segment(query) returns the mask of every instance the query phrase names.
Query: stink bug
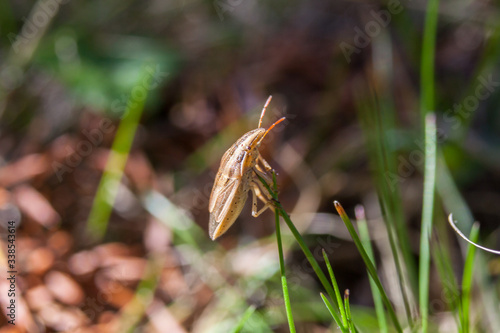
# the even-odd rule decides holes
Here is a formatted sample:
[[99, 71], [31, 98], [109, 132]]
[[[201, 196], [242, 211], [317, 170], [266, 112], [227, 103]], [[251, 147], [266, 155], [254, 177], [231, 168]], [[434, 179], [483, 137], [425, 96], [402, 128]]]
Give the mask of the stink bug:
[[[210, 219], [209, 224], [209, 235], [213, 241], [229, 229], [241, 212], [246, 201], [248, 191], [251, 190], [253, 195], [252, 208], [252, 216], [257, 217], [268, 208], [272, 207], [271, 196], [256, 175], [263, 178], [266, 182], [270, 183], [272, 178], [270, 165], [263, 159], [258, 150], [264, 138], [272, 128], [285, 119], [284, 117], [278, 120], [267, 129], [261, 128], [263, 116], [272, 97], [270, 96], [263, 107], [257, 128], [246, 133], [233, 144], [223, 155], [219, 169], [216, 175], [209, 202]], [[257, 197], [265, 204], [261, 209], [257, 211]]]

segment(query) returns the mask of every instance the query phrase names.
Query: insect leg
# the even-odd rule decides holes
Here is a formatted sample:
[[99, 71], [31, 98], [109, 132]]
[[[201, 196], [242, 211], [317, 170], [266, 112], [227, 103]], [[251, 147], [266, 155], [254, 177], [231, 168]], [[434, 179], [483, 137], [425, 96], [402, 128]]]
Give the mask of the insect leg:
[[[260, 181], [254, 180], [256, 181], [252, 182], [252, 186], [255, 186], [259, 191], [257, 194], [261, 200], [262, 201], [265, 203], [271, 200], [272, 200], [272, 196]], [[264, 195], [265, 193], [265, 197]]]
[[268, 172], [274, 169], [272, 169], [272, 168], [266, 160], [259, 154], [257, 160], [261, 162], [264, 166], [265, 170]]
[[256, 165], [253, 169], [255, 173], [265, 180], [267, 184], [272, 184], [272, 177], [270, 173], [263, 170], [258, 166]]
[[[261, 191], [262, 192], [266, 193], [267, 197], [267, 200], [275, 202], [279, 202], [279, 201], [273, 198], [273, 197], [266, 187], [264, 186], [260, 180], [257, 181], [254, 177], [253, 184], [257, 184]], [[270, 181], [271, 183], [271, 176], [267, 173], [258, 168], [254, 168], [255, 173], [262, 177], [271, 188]], [[264, 202], [266, 202], [266, 200], [260, 199]]]
[[258, 165], [255, 165], [254, 170], [256, 174], [263, 178], [266, 182], [266, 183], [271, 184], [272, 182], [272, 177], [269, 172], [267, 172]]
[[[251, 183], [251, 188], [253, 196], [252, 197], [252, 216], [257, 217], [263, 212], [267, 209], [270, 208], [274, 210], [273, 203], [273, 202], [268, 199], [264, 197], [257, 183]], [[264, 202], [264, 206], [259, 210], [257, 210], [257, 198], [258, 196], [260, 200]]]

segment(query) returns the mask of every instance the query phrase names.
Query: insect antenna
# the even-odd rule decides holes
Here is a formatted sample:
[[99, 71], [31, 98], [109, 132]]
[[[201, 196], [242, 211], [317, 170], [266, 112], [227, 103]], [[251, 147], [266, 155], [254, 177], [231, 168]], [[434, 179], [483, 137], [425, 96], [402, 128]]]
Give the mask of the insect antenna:
[[259, 121], [258, 128], [261, 128], [262, 120], [265, 113], [266, 109], [268, 106], [272, 98], [272, 95], [270, 95], [267, 100], [265, 104], [261, 113], [261, 115]]
[[271, 129], [275, 127], [275, 126], [287, 118], [283, 117], [282, 118], [278, 120], [269, 127], [266, 131], [262, 137], [259, 141], [260, 142], [261, 142]]

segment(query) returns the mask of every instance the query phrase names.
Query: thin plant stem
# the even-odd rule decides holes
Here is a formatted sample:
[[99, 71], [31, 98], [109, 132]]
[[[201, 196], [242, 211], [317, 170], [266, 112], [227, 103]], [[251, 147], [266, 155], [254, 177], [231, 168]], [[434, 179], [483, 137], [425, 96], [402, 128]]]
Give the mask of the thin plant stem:
[[[285, 271], [285, 267], [283, 251], [281, 235], [280, 228], [279, 214], [278, 210], [275, 210], [275, 215], [276, 235], [278, 248], [280, 267], [281, 281], [285, 306], [286, 313], [289, 327], [291, 333], [296, 333], [291, 307], [290, 298], [288, 290], [288, 286]], [[273, 171], [273, 176], [274, 194], [277, 190], [276, 176]]]
[[257, 174], [257, 176], [261, 182], [270, 194], [274, 203], [274, 207], [279, 213], [283, 218], [288, 227], [292, 233], [313, 269], [330, 298], [333, 300], [336, 307], [332, 313], [335, 321], [344, 332], [341, 319], [338, 314], [339, 310], [339, 306], [335, 300], [335, 293], [332, 287], [329, 282], [312, 253], [307, 246], [304, 240], [294, 225], [289, 216], [282, 206], [278, 199], [277, 194], [272, 191], [269, 185], [264, 179]]

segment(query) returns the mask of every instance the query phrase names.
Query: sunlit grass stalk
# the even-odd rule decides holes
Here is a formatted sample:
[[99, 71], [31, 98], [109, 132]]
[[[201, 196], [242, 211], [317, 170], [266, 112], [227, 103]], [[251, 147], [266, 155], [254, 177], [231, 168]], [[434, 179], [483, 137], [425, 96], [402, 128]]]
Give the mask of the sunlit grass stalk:
[[[375, 268], [375, 259], [373, 251], [370, 240], [370, 237], [365, 215], [363, 206], [356, 206], [355, 213], [359, 232], [362, 243], [369, 257], [373, 263]], [[371, 289], [375, 307], [376, 314], [378, 319], [379, 331], [383, 333], [388, 332], [387, 322], [386, 319], [382, 299], [380, 293], [375, 282], [371, 276], [369, 276], [369, 281]]]
[[[471, 290], [473, 278], [474, 268], [474, 260], [476, 251], [476, 247], [470, 243], [468, 246], [466, 258], [464, 266], [462, 281], [461, 313], [460, 317], [461, 321], [462, 332], [468, 333], [470, 328], [470, 304]], [[477, 242], [479, 237], [479, 223], [474, 223], [471, 230], [469, 239], [474, 242]]]
[[119, 124], [105, 167], [104, 172], [99, 184], [87, 222], [87, 230], [91, 236], [97, 239], [102, 238], [106, 232], [108, 223], [124, 171], [124, 170], [137, 128], [152, 81], [147, 79], [151, 75], [146, 66], [139, 80], [132, 90], [139, 89], [145, 93], [139, 98], [134, 94], [130, 95], [124, 115]]
[[434, 208], [435, 187], [436, 165], [436, 120], [434, 114], [430, 114], [426, 116], [425, 129], [425, 158], [424, 179], [423, 200], [421, 230], [419, 268], [419, 304], [422, 323], [421, 327], [421, 331], [425, 333], [428, 329], [429, 293], [430, 255], [430, 247], [432, 224]]
[[255, 312], [256, 308], [254, 305], [250, 305], [244, 313], [242, 317], [238, 322], [231, 332], [232, 333], [239, 333], [243, 328], [245, 324], [254, 312]]
[[331, 312], [334, 319], [337, 324], [342, 328], [342, 323], [341, 319], [338, 314], [339, 312], [339, 306], [336, 301], [335, 297], [335, 293], [333, 289], [325, 275], [321, 269], [318, 263], [309, 249], [306, 244], [304, 240], [294, 225], [290, 218], [288, 214], [284, 209], [278, 199], [277, 195], [271, 189], [265, 180], [257, 174], [257, 176], [267, 190], [271, 195], [274, 202], [275, 208], [283, 218], [288, 227], [292, 233], [313, 269], [327, 293], [334, 303], [335, 308], [333, 312]]
[[382, 299], [390, 316], [393, 323], [395, 327], [398, 332], [402, 332], [402, 328], [397, 317], [393, 307], [385, 291], [377, 274], [376, 270], [367, 253], [348, 216], [339, 202], [335, 201], [334, 204], [336, 209], [347, 228], [365, 264], [370, 275], [373, 279], [375, 283], [381, 294]]
[[[285, 307], [290, 333], [295, 333], [295, 326], [290, 302], [290, 298], [288, 290], [288, 286], [285, 271], [285, 267], [283, 251], [281, 235], [280, 227], [279, 214], [278, 210], [276, 208], [275, 213], [275, 219], [276, 235], [278, 248], [280, 267], [281, 281], [283, 292], [284, 301]], [[274, 193], [276, 196], [277, 190], [276, 176], [273, 171], [273, 179]]]

